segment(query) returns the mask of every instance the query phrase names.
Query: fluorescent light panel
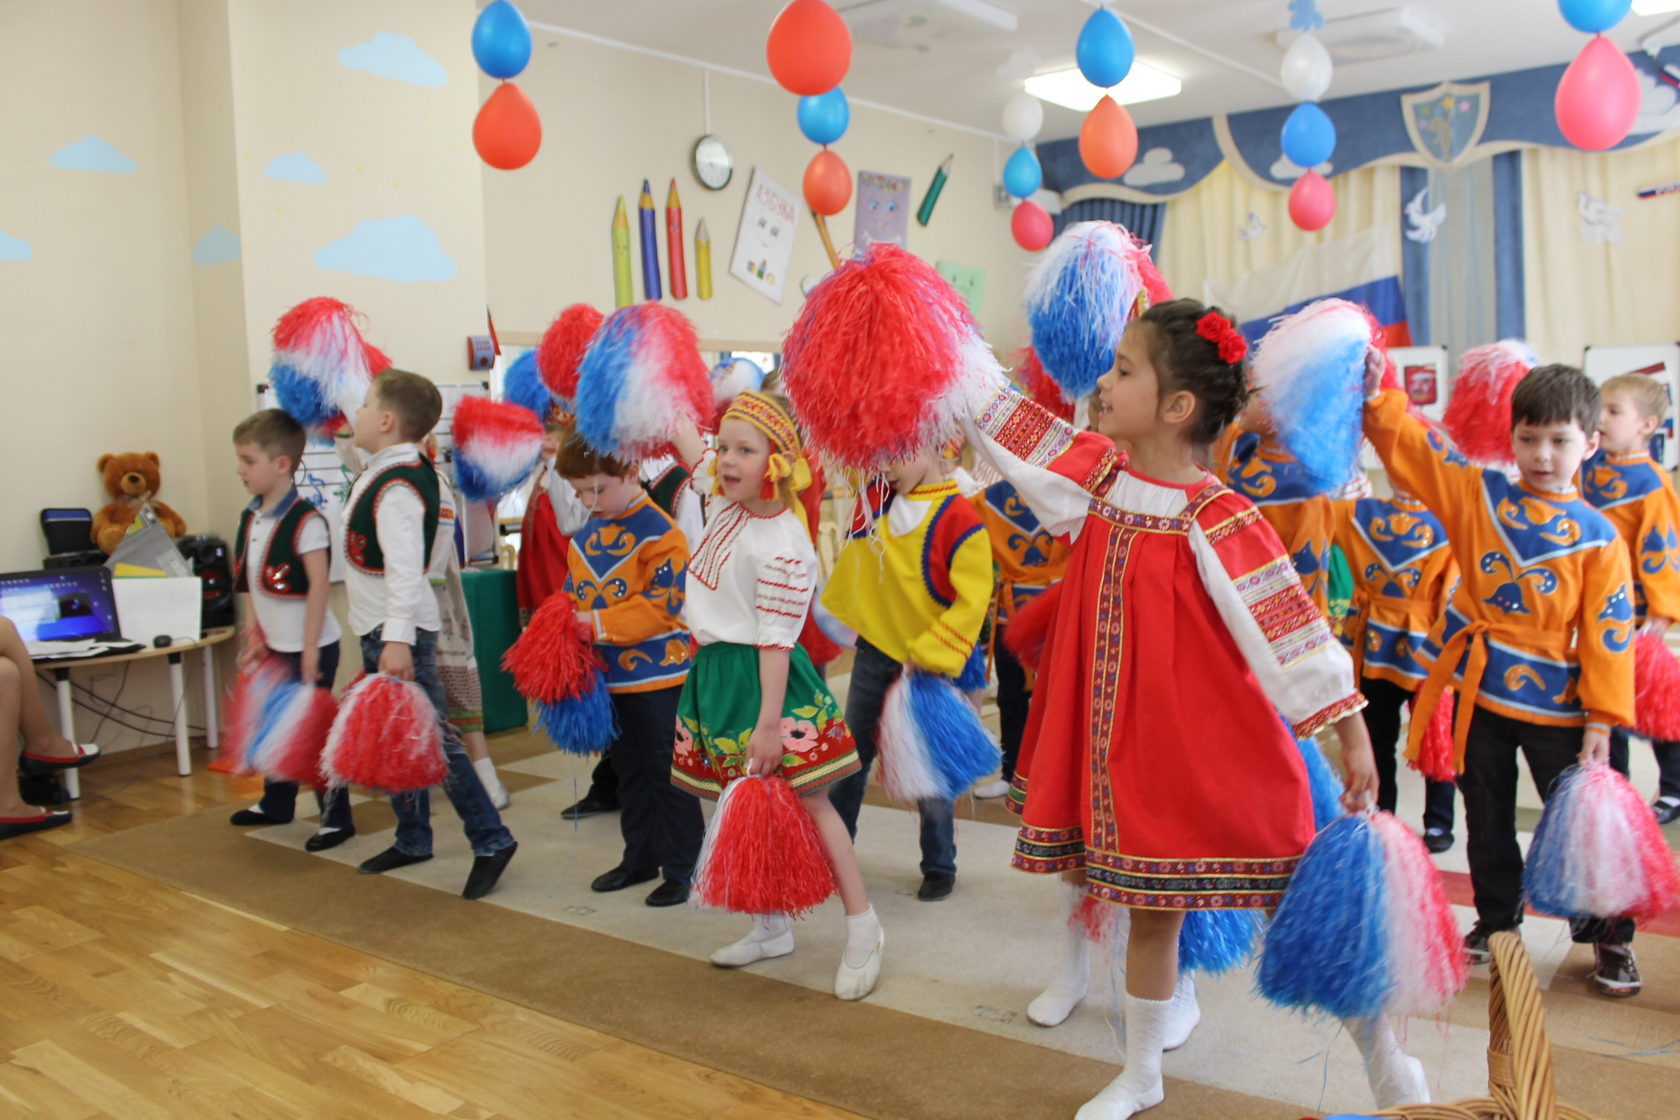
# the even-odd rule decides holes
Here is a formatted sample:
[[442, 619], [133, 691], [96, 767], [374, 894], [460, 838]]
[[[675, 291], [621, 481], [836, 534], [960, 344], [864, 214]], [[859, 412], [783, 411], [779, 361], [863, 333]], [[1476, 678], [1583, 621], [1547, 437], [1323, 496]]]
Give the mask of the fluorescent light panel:
[[1076, 67], [1033, 76], [1025, 80], [1025, 90], [1039, 99], [1079, 111], [1090, 111], [1107, 92], [1120, 104], [1133, 104], [1175, 96], [1182, 91], [1182, 80], [1144, 63], [1135, 61], [1125, 80], [1119, 85], [1109, 90], [1104, 90], [1089, 83]]
[[1632, 7], [1633, 14], [1644, 16], [1662, 14], [1680, 10], [1680, 0], [1633, 0]]

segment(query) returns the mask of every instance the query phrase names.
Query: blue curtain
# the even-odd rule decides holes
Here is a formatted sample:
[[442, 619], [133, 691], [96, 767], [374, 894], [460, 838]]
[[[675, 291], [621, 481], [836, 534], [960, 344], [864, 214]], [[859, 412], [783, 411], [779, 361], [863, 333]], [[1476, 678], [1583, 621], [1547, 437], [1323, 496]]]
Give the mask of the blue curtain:
[[1404, 209], [1417, 199], [1423, 213], [1445, 205], [1446, 214], [1433, 241], [1403, 240], [1403, 289], [1411, 338], [1416, 345], [1444, 345], [1455, 355], [1467, 347], [1501, 338], [1521, 338], [1526, 333], [1521, 164], [1520, 152], [1509, 152], [1462, 167], [1439, 170], [1401, 168], [1401, 229], [1418, 228]]
[[1140, 203], [1103, 198], [1081, 200], [1067, 207], [1055, 218], [1055, 231], [1059, 234], [1067, 224], [1080, 221], [1101, 220], [1119, 224], [1152, 245], [1152, 256], [1158, 264], [1160, 257], [1160, 239], [1163, 231], [1166, 203]]
[[[1428, 244], [1402, 237], [1402, 290], [1410, 335], [1413, 345], [1432, 345], [1431, 314], [1430, 306], [1432, 285], [1431, 255]], [[1400, 170], [1400, 196], [1402, 209], [1400, 224], [1403, 231], [1407, 226], [1405, 208], [1408, 202], [1429, 186], [1430, 175], [1426, 169], [1403, 166]]]
[[1496, 271], [1496, 309], [1497, 333], [1500, 338], [1522, 338], [1526, 336], [1526, 297], [1524, 268], [1521, 152], [1513, 151], [1494, 156], [1492, 160], [1494, 181], [1494, 248]]

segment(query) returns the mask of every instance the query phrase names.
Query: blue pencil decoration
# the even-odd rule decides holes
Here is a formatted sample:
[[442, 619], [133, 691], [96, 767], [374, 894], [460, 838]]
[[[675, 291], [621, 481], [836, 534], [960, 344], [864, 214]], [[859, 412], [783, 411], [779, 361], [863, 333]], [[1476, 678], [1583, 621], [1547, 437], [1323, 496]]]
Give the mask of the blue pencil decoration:
[[657, 235], [657, 217], [649, 180], [644, 179], [638, 208], [640, 225], [641, 251], [645, 299], [650, 301], [659, 300], [662, 296]]

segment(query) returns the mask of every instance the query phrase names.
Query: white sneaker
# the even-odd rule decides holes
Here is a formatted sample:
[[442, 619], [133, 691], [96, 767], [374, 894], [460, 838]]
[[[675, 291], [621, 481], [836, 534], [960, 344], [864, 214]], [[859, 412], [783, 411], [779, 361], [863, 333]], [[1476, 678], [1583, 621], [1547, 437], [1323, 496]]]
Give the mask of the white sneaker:
[[834, 993], [838, 999], [851, 1001], [862, 999], [873, 991], [879, 978], [884, 944], [884, 930], [877, 934], [876, 942], [861, 964], [854, 967], [848, 960], [849, 952], [843, 954], [835, 980]]
[[1009, 783], [1001, 778], [978, 785], [973, 788], [973, 796], [978, 799], [994, 799], [1006, 796], [1011, 788]]
[[[714, 952], [710, 958], [711, 963], [720, 968], [739, 968], [764, 960], [790, 955], [794, 949], [794, 938], [791, 928], [768, 938], [759, 937], [756, 929], [745, 937]], [[878, 953], [874, 956], [878, 962]]]

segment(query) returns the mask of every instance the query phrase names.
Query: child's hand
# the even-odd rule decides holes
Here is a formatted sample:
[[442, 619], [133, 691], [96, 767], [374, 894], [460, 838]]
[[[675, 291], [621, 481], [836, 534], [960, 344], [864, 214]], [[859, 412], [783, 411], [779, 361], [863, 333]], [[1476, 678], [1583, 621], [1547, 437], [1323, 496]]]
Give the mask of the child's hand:
[[378, 672], [406, 681], [413, 681], [414, 673], [411, 646], [400, 642], [386, 641], [383, 646], [378, 665]]
[[1652, 614], [1648, 616], [1640, 631], [1644, 634], [1654, 635], [1659, 638], [1663, 637], [1672, 624], [1672, 620], [1661, 616]]
[[1365, 395], [1369, 397], [1377, 391], [1380, 386], [1386, 366], [1386, 360], [1383, 354], [1374, 344], [1367, 348], [1363, 386]]
[[771, 776], [779, 771], [784, 753], [779, 724], [774, 727], [758, 724], [748, 741], [746, 771], [747, 776]]
[[1610, 741], [1608, 731], [1600, 727], [1589, 726], [1585, 729], [1582, 749], [1577, 760], [1582, 766], [1594, 763], [1608, 763]]
[[593, 612], [580, 610], [575, 612], [575, 620], [579, 631], [584, 634], [592, 643], [594, 639], [595, 629]]
[[1341, 758], [1344, 777], [1344, 791], [1340, 800], [1344, 808], [1350, 812], [1356, 812], [1375, 803], [1378, 790], [1378, 777], [1369, 736], [1362, 714], [1356, 713], [1336, 723], [1336, 730], [1341, 746]]
[[260, 629], [251, 626], [245, 631], [244, 640], [238, 660], [238, 669], [242, 671], [251, 669], [267, 656], [268, 651]]
[[300, 655], [300, 680], [306, 684], [314, 684], [318, 682], [320, 677], [319, 652], [318, 648], [305, 648]]

